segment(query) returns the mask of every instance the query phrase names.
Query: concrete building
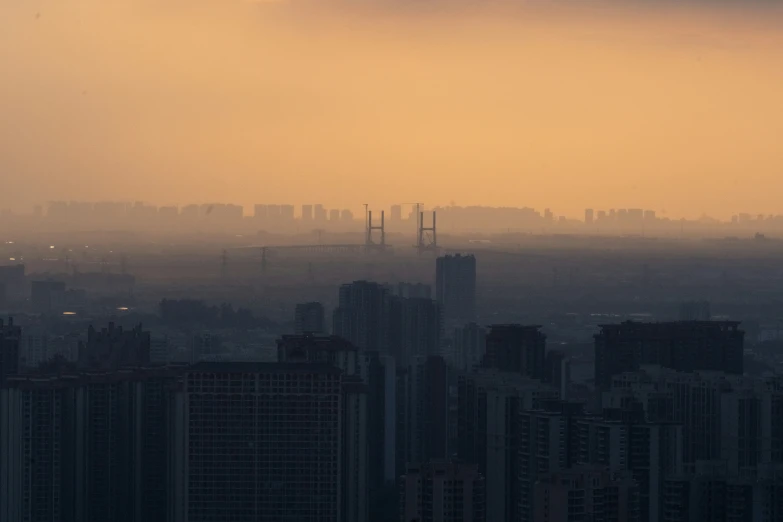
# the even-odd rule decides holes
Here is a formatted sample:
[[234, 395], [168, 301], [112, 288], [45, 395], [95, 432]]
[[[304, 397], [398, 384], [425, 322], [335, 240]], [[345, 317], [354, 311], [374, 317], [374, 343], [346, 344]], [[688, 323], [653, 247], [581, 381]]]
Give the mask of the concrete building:
[[535, 487], [538, 480], [546, 474], [566, 470], [577, 462], [577, 449], [573, 443], [576, 437], [577, 421], [584, 412], [582, 404], [565, 402], [560, 400], [540, 401], [539, 408], [520, 411], [518, 417], [519, 426], [518, 431], [518, 510], [517, 521], [522, 522], [534, 521], [534, 509], [536, 504]]
[[545, 376], [545, 364], [546, 336], [540, 330], [540, 326], [525, 326], [513, 324], [507, 325], [492, 325], [486, 339], [486, 353], [481, 366], [517, 373], [521, 375], [543, 380]]
[[339, 303], [333, 314], [333, 334], [344, 338], [360, 349], [378, 351], [382, 353], [390, 353], [390, 300], [388, 292], [381, 284], [365, 281], [356, 281], [349, 284], [342, 285], [339, 290]]
[[177, 373], [165, 369], [160, 371], [147, 370], [99, 372], [48, 377], [13, 377], [0, 392], [0, 492], [0, 519], [6, 522], [31, 522], [70, 521], [166, 522], [168, 507], [167, 490], [171, 477], [168, 473], [168, 427], [170, 396]]
[[181, 478], [171, 492], [175, 502], [172, 519], [176, 522], [247, 522], [265, 519], [280, 521], [364, 522], [368, 505], [360, 496], [357, 471], [350, 468], [357, 462], [355, 441], [345, 435], [356, 432], [349, 424], [356, 420], [353, 411], [361, 409], [353, 378], [346, 378], [338, 368], [324, 364], [302, 363], [200, 363], [187, 371], [173, 418], [176, 436], [172, 444], [177, 449], [171, 463], [175, 476]]
[[602, 390], [608, 389], [614, 375], [639, 369], [641, 365], [652, 364], [687, 372], [701, 370], [711, 370], [741, 375], [743, 371], [743, 356], [744, 332], [740, 330], [738, 322], [724, 321], [690, 321], [659, 323], [643, 323], [628, 321], [620, 324], [601, 326], [601, 332], [595, 335], [595, 375], [596, 387]]
[[767, 467], [758, 477], [739, 477], [731, 473], [723, 461], [704, 461], [698, 463], [693, 473], [670, 477], [666, 480], [664, 494], [665, 510], [660, 520], [664, 522], [775, 522], [783, 519], [783, 468], [779, 465]]
[[558, 399], [557, 391], [539, 381], [513, 373], [489, 369], [483, 369], [475, 373], [458, 376], [457, 455], [461, 461], [477, 464], [487, 483], [487, 519], [500, 522], [515, 522], [519, 509], [519, 461], [520, 425], [518, 416], [521, 411], [541, 408], [544, 400]]
[[416, 357], [406, 369], [397, 371], [398, 386], [397, 391], [397, 469], [404, 469], [408, 463], [426, 462], [433, 459], [446, 459], [449, 455], [449, 376], [448, 367], [442, 357], [432, 355]]
[[448, 330], [476, 321], [476, 258], [472, 255], [463, 256], [458, 254], [439, 257], [436, 261], [436, 299], [443, 309], [444, 323]]
[[457, 371], [466, 372], [470, 372], [474, 369], [479, 366], [485, 355], [486, 351], [486, 344], [487, 330], [475, 323], [470, 323], [454, 330], [453, 339], [453, 354], [450, 362]]
[[0, 387], [4, 384], [7, 378], [19, 373], [20, 347], [20, 342], [22, 333], [20, 326], [14, 325], [13, 318], [9, 318], [6, 323], [0, 318]]
[[79, 365], [85, 368], [96, 369], [114, 369], [124, 366], [149, 366], [150, 359], [151, 337], [149, 332], [143, 330], [140, 324], [131, 329], [127, 330], [110, 322], [107, 328], [103, 328], [99, 331], [89, 325], [87, 341], [79, 347]]
[[435, 461], [424, 464], [408, 465], [405, 475], [401, 479], [400, 505], [402, 511], [400, 521], [407, 522], [487, 522], [485, 500], [486, 496], [485, 483], [476, 466], [442, 461]]
[[296, 304], [294, 321], [296, 334], [313, 333], [321, 334], [326, 333], [325, 314], [323, 304], [316, 302]]
[[638, 522], [638, 487], [628, 473], [611, 472], [595, 467], [585, 467], [550, 474], [542, 478], [535, 486], [535, 495], [539, 501], [535, 511], [534, 521], [539, 522], [582, 522], [588, 520], [611, 520], [627, 522]]
[[407, 298], [391, 297], [389, 301], [389, 330], [390, 352], [401, 367], [406, 367], [418, 357], [440, 354], [443, 330], [441, 306], [433, 300], [425, 298]]

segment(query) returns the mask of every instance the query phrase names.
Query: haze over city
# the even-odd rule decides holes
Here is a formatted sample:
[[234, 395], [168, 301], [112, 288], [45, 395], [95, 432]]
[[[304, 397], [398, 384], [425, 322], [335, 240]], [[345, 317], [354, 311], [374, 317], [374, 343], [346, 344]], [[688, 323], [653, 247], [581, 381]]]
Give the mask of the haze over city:
[[781, 9], [772, 3], [568, 2], [257, 2], [68, 0], [0, 3], [0, 169], [4, 185], [0, 207], [23, 211], [49, 200], [143, 200], [156, 204], [222, 201], [251, 205], [260, 201], [320, 201], [329, 206], [360, 210], [363, 201], [384, 207], [398, 202], [425, 201], [435, 204], [553, 207], [561, 214], [579, 218], [584, 208], [638, 207], [655, 209], [659, 216], [697, 217], [704, 213], [724, 219], [739, 212], [778, 214], [783, 168], [778, 138], [783, 134], [783, 42]]

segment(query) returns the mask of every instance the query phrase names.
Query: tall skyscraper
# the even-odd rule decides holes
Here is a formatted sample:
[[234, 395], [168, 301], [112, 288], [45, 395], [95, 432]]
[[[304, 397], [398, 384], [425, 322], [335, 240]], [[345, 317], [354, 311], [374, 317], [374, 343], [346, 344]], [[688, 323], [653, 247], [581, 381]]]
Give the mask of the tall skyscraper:
[[712, 370], [742, 375], [744, 365], [743, 355], [744, 333], [739, 327], [740, 322], [724, 321], [690, 321], [659, 323], [643, 323], [628, 321], [620, 324], [601, 326], [601, 332], [595, 335], [595, 374], [596, 386], [603, 391], [609, 388], [612, 377], [623, 372], [638, 370], [643, 364], [655, 364], [681, 371]]
[[443, 309], [444, 324], [449, 330], [476, 321], [476, 258], [472, 255], [463, 256], [458, 254], [439, 257], [436, 261], [436, 299]]
[[583, 413], [583, 405], [579, 403], [570, 403], [558, 400], [543, 401], [534, 409], [521, 409], [519, 413], [518, 476], [519, 493], [518, 522], [534, 522], [534, 510], [536, 503], [535, 490], [536, 482], [546, 474], [566, 470], [577, 462], [576, 448], [573, 442], [577, 426], [577, 420]]
[[405, 469], [406, 464], [424, 462], [434, 459], [447, 459], [449, 454], [449, 369], [441, 356], [416, 357], [406, 369], [397, 371], [398, 382], [397, 405], [398, 409], [397, 436], [397, 463], [399, 469]]
[[458, 371], [469, 372], [478, 366], [485, 356], [486, 350], [486, 342], [487, 330], [475, 323], [470, 323], [454, 330], [454, 340], [452, 360], [451, 362]]
[[440, 354], [442, 331], [442, 317], [440, 305], [431, 299], [423, 298], [405, 298], [393, 297], [388, 300], [390, 305], [389, 326], [390, 352], [400, 366], [404, 367], [410, 364], [416, 357]]
[[482, 366], [516, 373], [538, 379], [543, 379], [545, 375], [545, 362], [546, 336], [540, 330], [540, 326], [527, 326], [511, 324], [507, 325], [492, 325], [486, 339], [486, 351]]
[[0, 386], [2, 386], [7, 378], [17, 374], [19, 370], [21, 331], [21, 327], [14, 325], [13, 318], [9, 318], [7, 324], [0, 318]]
[[389, 323], [390, 319], [390, 299], [387, 291], [381, 284], [365, 281], [356, 281], [349, 284], [342, 285], [339, 290], [339, 303], [333, 314], [333, 334], [340, 336], [349, 341], [357, 348], [389, 353], [390, 341]]
[[594, 221], [594, 210], [592, 209], [586, 209], [584, 213], [584, 221], [585, 225], [592, 225]]
[[169, 407], [177, 376], [167, 369], [156, 370], [137, 369], [133, 371], [113, 371], [46, 377], [13, 377], [0, 392], [0, 442], [0, 490], [4, 492], [0, 504], [0, 520], [11, 522], [72, 521], [99, 522], [110, 520], [125, 522], [166, 522], [173, 478], [169, 473], [169, 420], [173, 417]]
[[325, 313], [323, 305], [317, 302], [310, 302], [296, 305], [295, 312], [295, 334], [314, 333], [326, 333], [325, 317]]
[[350, 478], [357, 476], [349, 467], [356, 461], [356, 442], [346, 435], [355, 432], [345, 424], [353, 417], [350, 409], [358, 405], [345, 400], [345, 396], [354, 394], [355, 381], [332, 365], [307, 363], [202, 363], [190, 369], [184, 377], [184, 386], [175, 416], [177, 456], [173, 462], [175, 476], [184, 478], [176, 495], [174, 519], [192, 522], [247, 522], [266, 519], [284, 522], [314, 521], [325, 522], [365, 522], [367, 505], [356, 491], [361, 487]]
[[502, 522], [516, 522], [520, 505], [519, 466], [520, 442], [519, 432], [520, 428], [519, 415], [521, 411], [541, 408], [544, 401], [558, 398], [557, 391], [537, 380], [514, 373], [500, 371], [493, 369], [482, 369], [471, 374], [458, 376], [458, 389], [457, 454], [461, 461], [477, 464], [481, 473], [485, 476], [487, 487], [487, 520]]
[[440, 522], [486, 522], [486, 497], [485, 482], [476, 466], [444, 461], [434, 461], [429, 463], [409, 465], [401, 480], [401, 522], [421, 522], [425, 521]]

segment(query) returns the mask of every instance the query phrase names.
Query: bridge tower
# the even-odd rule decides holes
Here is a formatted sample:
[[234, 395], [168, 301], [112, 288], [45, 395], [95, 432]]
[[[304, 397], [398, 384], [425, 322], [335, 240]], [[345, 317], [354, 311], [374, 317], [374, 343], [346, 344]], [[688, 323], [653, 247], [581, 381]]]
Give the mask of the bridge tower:
[[[373, 220], [372, 211], [367, 211], [366, 233], [365, 246], [368, 251], [372, 249], [382, 250], [386, 248], [385, 237], [385, 215], [384, 211], [381, 211], [380, 225], [374, 225]], [[374, 238], [374, 231], [378, 231], [379, 235], [379, 242], [376, 242]]]
[[417, 245], [419, 255], [422, 255], [426, 252], [432, 252], [437, 256], [439, 249], [437, 242], [436, 212], [432, 210], [432, 222], [431, 226], [425, 226], [424, 221], [424, 212], [419, 212], [419, 221]]

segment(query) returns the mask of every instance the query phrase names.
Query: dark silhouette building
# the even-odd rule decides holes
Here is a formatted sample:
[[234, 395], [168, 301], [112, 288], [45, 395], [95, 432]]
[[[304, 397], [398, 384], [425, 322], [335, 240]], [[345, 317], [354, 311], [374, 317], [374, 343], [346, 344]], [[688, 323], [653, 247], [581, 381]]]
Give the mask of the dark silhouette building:
[[314, 333], [326, 333], [325, 317], [325, 313], [323, 305], [317, 302], [310, 302], [296, 305], [295, 312], [295, 334]]
[[485, 482], [476, 466], [446, 461], [434, 461], [423, 464], [412, 464], [408, 466], [406, 472], [401, 479], [401, 515], [399, 519], [403, 522], [422, 522], [426, 521], [451, 522], [486, 522], [486, 497]]
[[436, 299], [443, 309], [444, 321], [446, 327], [450, 329], [462, 326], [476, 320], [476, 258], [472, 255], [463, 256], [458, 254], [439, 257], [436, 261]]
[[628, 522], [639, 522], [638, 497], [638, 486], [629, 473], [610, 472], [598, 467], [581, 467], [575, 469], [545, 475], [535, 486], [535, 496], [539, 501], [535, 511], [534, 521], [539, 522], [567, 522], [609, 520]]
[[441, 308], [439, 304], [429, 298], [410, 298], [390, 297], [389, 302], [389, 333], [390, 351], [399, 366], [406, 367], [419, 356], [439, 355], [443, 329]]
[[546, 336], [540, 330], [540, 326], [526, 326], [514, 324], [506, 325], [492, 325], [486, 339], [486, 350], [482, 366], [489, 368], [493, 368], [539, 379], [543, 379], [545, 375], [545, 362]]
[[148, 365], [150, 360], [151, 337], [149, 332], [143, 330], [141, 324], [131, 329], [127, 330], [110, 322], [108, 327], [96, 331], [91, 324], [88, 330], [88, 337], [86, 343], [80, 343], [79, 352], [79, 363], [81, 367], [95, 369], [115, 369], [124, 366], [134, 367]]
[[712, 370], [741, 375], [743, 370], [744, 331], [739, 329], [739, 322], [727, 321], [690, 321], [650, 323], [628, 321], [620, 324], [610, 325], [601, 325], [601, 332], [595, 335], [595, 380], [597, 389], [608, 390], [613, 376], [625, 372], [638, 370], [641, 365], [658, 365], [680, 371]]
[[21, 331], [19, 326], [14, 325], [13, 318], [9, 318], [6, 324], [1, 318], [0, 321], [0, 386], [2, 386], [8, 377], [18, 374], [19, 366]]
[[3, 443], [0, 467], [0, 486], [4, 492], [0, 507], [0, 519], [7, 521], [49, 522], [55, 520], [67, 522], [143, 522], [167, 522], [174, 479], [169, 470], [170, 444], [169, 422], [176, 417], [170, 409], [178, 374], [169, 369], [157, 370], [138, 369], [133, 370], [12, 378], [0, 392], [0, 433]]
[[31, 302], [35, 311], [43, 313], [51, 313], [60, 311], [64, 305], [65, 299], [66, 284], [61, 281], [32, 281], [31, 286]]
[[684, 303], [680, 307], [679, 316], [679, 320], [684, 321], [709, 321], [711, 318], [710, 303], [707, 301], [689, 301]]
[[359, 442], [352, 438], [353, 430], [346, 423], [357, 421], [351, 410], [359, 406], [345, 397], [357, 393], [355, 381], [337, 368], [326, 364], [300, 363], [199, 363], [186, 373], [175, 420], [175, 476], [183, 479], [175, 486], [176, 504], [174, 510], [175, 520], [240, 522], [261, 520], [323, 522], [367, 522], [366, 501], [357, 494], [362, 485], [355, 482], [360, 479], [351, 467], [355, 461], [351, 455]]
[[349, 341], [358, 348], [388, 353], [390, 345], [390, 333], [389, 329], [390, 311], [390, 301], [388, 292], [381, 284], [365, 281], [358, 281], [342, 285], [339, 290], [339, 304], [333, 314], [333, 326], [332, 333]]
[[449, 369], [441, 356], [427, 356], [415, 358], [406, 369], [398, 371], [397, 405], [398, 409], [397, 432], [397, 469], [404, 469], [408, 463], [425, 462], [432, 459], [447, 459], [449, 452]]

